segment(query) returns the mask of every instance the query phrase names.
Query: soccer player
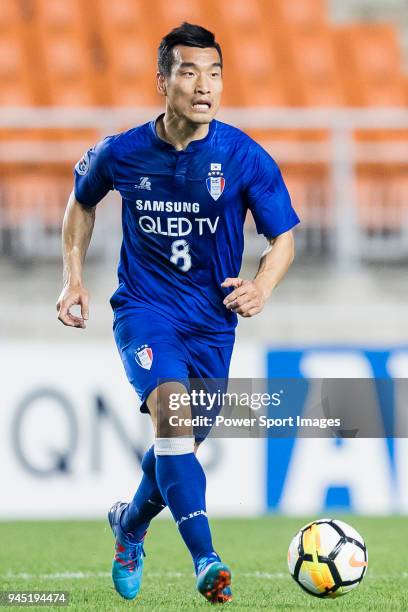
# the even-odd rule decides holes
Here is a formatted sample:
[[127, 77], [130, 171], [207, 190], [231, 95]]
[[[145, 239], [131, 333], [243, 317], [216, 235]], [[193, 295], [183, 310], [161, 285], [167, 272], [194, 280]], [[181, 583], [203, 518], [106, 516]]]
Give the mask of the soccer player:
[[[85, 328], [88, 317], [88, 294], [82, 282], [83, 267], [94, 224], [96, 204], [113, 188], [122, 195], [123, 239], [118, 273], [120, 285], [110, 300], [114, 313], [114, 336], [128, 377], [142, 401], [141, 411], [149, 413], [155, 429], [155, 441], [142, 460], [143, 477], [131, 503], [116, 502], [108, 516], [117, 543], [112, 568], [114, 587], [123, 598], [132, 599], [139, 593], [142, 576], [145, 535], [151, 520], [167, 505], [193, 558], [198, 590], [211, 602], [222, 603], [231, 600], [231, 571], [214, 550], [206, 509], [206, 477], [195, 453], [202, 438], [187, 424], [171, 428], [169, 421], [170, 394], [188, 392], [190, 379], [227, 379], [238, 315], [249, 318], [260, 312], [275, 286], [285, 275], [294, 257], [292, 229], [298, 222], [278, 167], [271, 157], [243, 131], [213, 119], [219, 107], [223, 83], [222, 51], [213, 34], [200, 26], [184, 23], [163, 38], [158, 49], [157, 89], [165, 100], [165, 113], [146, 124], [106, 138], [88, 151], [75, 167], [75, 186], [67, 206], [63, 226], [64, 285], [57, 304], [59, 321], [70, 327]], [[259, 270], [252, 281], [238, 277], [243, 253], [243, 227], [248, 208], [253, 215], [258, 232], [265, 235], [270, 244], [260, 260]], [[179, 405], [179, 421], [192, 415], [190, 405]], [[73, 305], [81, 305], [81, 317], [69, 312]]]

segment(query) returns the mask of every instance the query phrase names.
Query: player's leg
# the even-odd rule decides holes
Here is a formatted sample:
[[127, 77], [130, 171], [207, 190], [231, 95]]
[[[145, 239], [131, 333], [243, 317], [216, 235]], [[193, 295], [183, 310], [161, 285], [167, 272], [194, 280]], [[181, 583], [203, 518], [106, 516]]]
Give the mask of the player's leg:
[[[143, 401], [157, 384], [157, 378], [170, 378], [188, 383], [187, 353], [184, 347], [184, 340], [170, 327], [168, 322], [150, 311], [146, 312], [142, 309], [134, 309], [116, 318], [115, 329], [115, 338], [129, 379]], [[136, 541], [121, 528], [121, 516], [129, 506], [119, 502], [110, 511], [110, 521], [116, 537], [116, 551], [112, 574], [115, 587], [122, 596], [129, 598], [135, 597], [140, 587], [143, 564], [143, 540]], [[224, 577], [207, 568], [214, 562], [215, 554], [212, 549], [211, 535], [203, 531], [207, 544], [203, 545], [194, 530], [186, 527], [180, 529], [186, 540], [191, 546], [196, 568], [203, 579], [201, 584], [209, 590], [208, 581], [219, 588], [213, 592], [207, 590], [205, 595], [215, 601], [225, 601], [230, 599], [227, 589], [220, 589]], [[160, 508], [153, 509], [148, 501], [149, 494], [156, 485], [153, 478], [153, 456], [150, 452], [141, 485], [136, 495], [133, 527], [135, 536], [143, 537], [143, 533], [152, 517], [156, 515]], [[163, 494], [164, 487], [173, 491], [173, 486], [168, 486], [169, 481], [177, 479], [177, 472], [172, 465], [168, 465], [162, 478], [161, 494], [167, 503], [170, 497], [177, 497], [178, 501], [171, 501], [172, 506], [183, 507], [183, 496]], [[198, 469], [192, 486], [201, 491], [201, 505], [205, 513], [205, 480], [200, 465], [194, 464], [193, 472]], [[174, 427], [168, 434], [160, 427], [164, 440], [176, 437], [192, 438], [191, 428], [175, 431]], [[162, 397], [162, 405], [168, 405], [168, 397]], [[184, 416], [190, 416], [189, 407]], [[189, 452], [184, 454], [192, 455], [189, 441]], [[214, 599], [214, 595], [220, 594], [220, 599]], [[163, 426], [168, 420], [165, 416]], [[163, 460], [163, 465], [170, 462]], [[158, 473], [156, 457], [156, 474]], [[181, 478], [181, 489], [183, 478], [183, 472]], [[202, 554], [197, 553], [201, 548]]]
[[156, 482], [155, 467], [156, 462], [153, 445], [145, 454], [141, 463], [143, 474], [142, 479], [132, 501], [128, 504], [120, 501], [113, 505], [109, 513], [109, 520], [116, 539], [115, 546], [115, 554], [112, 566], [112, 577], [116, 590], [127, 599], [133, 599], [138, 593], [141, 587], [144, 559], [144, 539], [151, 520], [165, 508], [165, 503]]
[[122, 514], [120, 520], [122, 529], [131, 537], [136, 541], [141, 541], [144, 537], [152, 519], [156, 517], [166, 506], [156, 481], [156, 459], [153, 444], [144, 455], [141, 464], [143, 475], [138, 488], [131, 502], [127, 505]]
[[[149, 311], [142, 309], [132, 309], [116, 317], [114, 329], [115, 339], [129, 380], [142, 400], [141, 411], [148, 412], [145, 401], [153, 388], [157, 386], [157, 378], [164, 377], [187, 379], [188, 374], [184, 354], [179, 345], [179, 340], [172, 337], [172, 331], [167, 321]], [[151, 520], [166, 506], [156, 482], [156, 458], [152, 447], [146, 453], [142, 461], [143, 476], [131, 504], [116, 502], [109, 512], [109, 521], [116, 539], [115, 548], [115, 555], [112, 565], [112, 576], [115, 587], [119, 594], [128, 599], [133, 599], [139, 591], [142, 577], [144, 551], [143, 546], [145, 534]]]
[[190, 406], [181, 403], [176, 411], [170, 410], [170, 398], [187, 394], [187, 389], [180, 384], [170, 382], [162, 384], [150, 394], [147, 402], [152, 418], [156, 434], [155, 445], [157, 481], [162, 495], [171, 511], [181, 534], [192, 556], [195, 566], [202, 555], [213, 554], [212, 540], [206, 513], [205, 498], [206, 481], [202, 467], [194, 453], [194, 438], [191, 424], [184, 424], [191, 416]]
[[[141, 481], [132, 501], [123, 510], [120, 521], [122, 529], [127, 533], [127, 535], [138, 541], [143, 539], [151, 521], [155, 517], [166, 507], [166, 503], [161, 494], [157, 483], [156, 474], [156, 457], [154, 451], [154, 446], [153, 444], [145, 454], [142, 460], [141, 465], [143, 472], [143, 476]], [[185, 386], [175, 389], [184, 393], [186, 392]]]
[[[141, 464], [143, 472], [142, 479], [136, 492], [131, 502], [127, 505], [120, 518], [122, 529], [130, 536], [137, 541], [143, 540], [151, 521], [167, 506], [161, 494], [157, 483], [156, 474], [156, 457], [154, 453], [154, 445], [152, 445], [144, 455]], [[195, 442], [194, 452], [198, 450], [199, 443]]]
[[[191, 360], [189, 371], [191, 388], [197, 391], [203, 391], [216, 397], [227, 391], [229, 370], [233, 346], [219, 347], [209, 346], [198, 340], [189, 341], [189, 352]], [[202, 557], [197, 564], [197, 587], [200, 593], [213, 602], [224, 603], [233, 599], [230, 586], [231, 579], [231, 572], [225, 564], [214, 564], [211, 558]], [[207, 405], [199, 406], [193, 406], [193, 416], [210, 416], [213, 423], [222, 406], [214, 402], [209, 412]], [[195, 439], [202, 442], [210, 431], [211, 427], [206, 426], [195, 428]]]
[[[185, 356], [179, 345], [179, 340], [166, 319], [155, 313], [139, 308], [127, 311], [116, 313], [114, 329], [115, 339], [129, 380], [141, 399], [141, 412], [148, 413], [146, 400], [152, 388], [156, 388], [158, 377], [182, 377], [187, 378], [188, 372], [185, 363]], [[164, 509], [166, 505], [160, 493], [156, 480], [156, 459], [152, 445], [144, 455], [141, 464], [143, 473], [141, 481], [132, 501], [125, 508], [121, 517], [121, 525], [124, 531], [136, 540], [140, 540], [144, 535], [152, 519]]]
[[227, 566], [223, 564], [214, 549], [206, 509], [205, 493], [206, 489], [206, 478], [202, 467], [194, 453], [194, 440], [192, 427], [188, 425], [176, 425], [192, 418], [190, 406], [179, 402], [177, 411], [171, 412], [171, 399], [187, 393], [186, 389], [174, 383], [164, 383], [154, 390], [147, 400], [155, 429], [156, 435], [155, 445], [157, 481], [163, 496], [172, 513], [181, 534], [191, 554], [198, 579], [197, 585], [201, 593], [212, 602], [223, 603], [231, 599], [231, 593], [228, 587], [230, 580], [230, 572]]

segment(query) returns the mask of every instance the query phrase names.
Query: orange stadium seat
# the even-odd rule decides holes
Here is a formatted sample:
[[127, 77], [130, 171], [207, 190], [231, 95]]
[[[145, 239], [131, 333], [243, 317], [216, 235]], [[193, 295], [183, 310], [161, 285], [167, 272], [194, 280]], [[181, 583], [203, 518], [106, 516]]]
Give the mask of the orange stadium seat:
[[[263, 6], [261, 0], [253, 0], [250, 4], [244, 0], [239, 0], [231, 4], [221, 3], [219, 7], [219, 15], [221, 22], [220, 34], [219, 39], [229, 47], [233, 61], [233, 78], [226, 82], [228, 88], [229, 81], [235, 89], [235, 101], [234, 106], [284, 106], [287, 101], [284, 87], [282, 87], [282, 67], [279, 62], [267, 24], [264, 18]], [[227, 71], [231, 70], [227, 63]]]
[[5, 0], [7, 1], [0, 2], [0, 33], [9, 32], [16, 28], [18, 23], [19, 15], [18, 4], [9, 0]]
[[293, 81], [286, 86], [291, 89], [292, 103], [298, 106], [337, 106], [344, 103], [344, 96], [342, 84], [340, 80], [334, 42], [332, 36], [332, 29], [327, 19], [327, 8], [325, 0], [298, 0], [294, 2], [286, 2], [282, 0], [274, 0], [270, 3], [265, 0], [265, 6], [268, 13], [269, 20], [277, 19], [279, 26], [275, 31], [278, 38], [279, 46], [285, 50], [283, 59], [290, 68], [289, 74]]
[[242, 31], [247, 30], [254, 32], [262, 20], [262, 12], [261, 10], [262, 6], [259, 0], [255, 0], [252, 2], [248, 2], [245, 0], [237, 0], [229, 5], [224, 4], [223, 11], [224, 17], [232, 22], [236, 27]]
[[76, 0], [72, 0], [69, 2], [60, 2], [60, 0], [35, 0], [36, 7], [44, 27], [50, 32], [59, 33], [73, 30], [79, 25], [81, 16], [80, 8]]
[[140, 23], [141, 26], [144, 22], [144, 6], [142, 0], [123, 0], [120, 2], [113, 2], [110, 0], [97, 0], [93, 3], [95, 8], [99, 8], [100, 13], [107, 19], [110, 27], [116, 32], [134, 32]]
[[83, 47], [80, 40], [75, 39], [72, 35], [64, 36], [50, 37], [47, 42], [47, 68], [49, 76], [51, 99], [55, 105], [62, 106], [83, 106], [90, 105], [92, 101], [91, 91], [89, 85], [89, 79], [86, 68], [81, 59], [83, 55]]
[[153, 0], [153, 6], [159, 19], [161, 32], [157, 33], [163, 35], [175, 27], [186, 21], [193, 24], [206, 22], [207, 27], [209, 27], [208, 11], [206, 11], [205, 4], [199, 0], [179, 0], [176, 2], [170, 2], [167, 0]]
[[113, 104], [119, 106], [142, 106], [157, 105], [159, 101], [155, 85], [156, 57], [156, 50], [153, 29], [150, 33], [147, 19], [141, 2], [132, 2], [128, 0], [123, 3], [112, 3], [108, 1], [101, 0], [99, 4], [100, 14], [99, 24], [106, 57], [106, 65], [105, 70], [106, 84]]
[[289, 36], [292, 48], [295, 63], [299, 77], [299, 85], [302, 89], [302, 96], [305, 106], [325, 106], [331, 107], [345, 105], [346, 99], [343, 84], [339, 74], [333, 38], [328, 27], [317, 30], [311, 30], [304, 33], [293, 33]]
[[[289, 2], [286, 0], [272, 0], [272, 3], [279, 3], [280, 13], [283, 21], [286, 27], [292, 28], [298, 31], [305, 31], [326, 26], [328, 25], [327, 12], [328, 12], [326, 0], [296, 0]], [[275, 4], [275, 9], [277, 8]]]
[[11, 34], [4, 34], [0, 30], [0, 104], [6, 106], [16, 106], [29, 105], [33, 102], [30, 84], [27, 73], [24, 55], [24, 48], [19, 39]]
[[406, 102], [406, 95], [404, 89], [404, 76], [402, 68], [402, 57], [394, 26], [384, 24], [358, 24], [339, 28], [336, 35], [337, 39], [339, 62], [342, 67], [343, 76], [348, 84], [348, 104], [362, 106], [403, 106]]
[[59, 3], [54, 0], [35, 0], [36, 11], [33, 27], [38, 37], [40, 56], [43, 62], [42, 70], [46, 73], [46, 86], [44, 95], [48, 97], [51, 104], [58, 106], [84, 106], [92, 103], [91, 90], [89, 84], [92, 76], [89, 70], [89, 53], [84, 39], [80, 8], [77, 2]]
[[7, 106], [16, 106], [29, 105], [35, 103], [32, 94], [31, 85], [25, 41], [24, 30], [18, 5], [10, 1], [0, 2], [0, 105]]

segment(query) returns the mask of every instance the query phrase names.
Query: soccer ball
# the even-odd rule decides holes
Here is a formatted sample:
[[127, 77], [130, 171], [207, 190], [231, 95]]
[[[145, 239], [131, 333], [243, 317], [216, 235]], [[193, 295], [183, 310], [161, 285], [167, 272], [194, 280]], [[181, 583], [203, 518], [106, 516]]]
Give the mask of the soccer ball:
[[329, 597], [333, 598], [347, 593], [359, 585], [367, 570], [367, 550], [363, 539], [356, 530], [342, 521], [325, 518], [306, 524], [293, 538], [288, 550], [288, 563], [290, 574], [303, 590], [312, 595], [322, 598]]

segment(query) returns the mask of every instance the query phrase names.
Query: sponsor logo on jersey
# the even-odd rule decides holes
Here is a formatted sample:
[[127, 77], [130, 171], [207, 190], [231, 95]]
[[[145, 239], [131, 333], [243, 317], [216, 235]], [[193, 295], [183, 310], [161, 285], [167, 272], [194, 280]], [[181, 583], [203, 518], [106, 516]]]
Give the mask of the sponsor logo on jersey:
[[144, 200], [138, 199], [136, 202], [136, 209], [140, 211], [166, 212], [185, 213], [200, 213], [200, 204], [197, 202], [192, 202], [178, 201], [174, 202], [161, 200], [162, 201], [154, 200]]
[[139, 184], [135, 185], [135, 188], [138, 189], [151, 190], [151, 182], [149, 178], [150, 177], [140, 177], [139, 182]]
[[136, 349], [135, 354], [135, 360], [139, 366], [145, 369], [150, 370], [152, 365], [153, 359], [153, 352], [152, 348], [147, 345], [142, 345]]
[[79, 175], [84, 175], [88, 172], [90, 164], [90, 161], [88, 152], [86, 152], [83, 156], [77, 163], [75, 167], [76, 170]]
[[222, 194], [224, 190], [225, 184], [225, 180], [221, 171], [221, 167], [222, 167], [220, 163], [210, 163], [210, 170], [206, 179], [206, 183], [207, 189], [212, 198], [217, 201]]

